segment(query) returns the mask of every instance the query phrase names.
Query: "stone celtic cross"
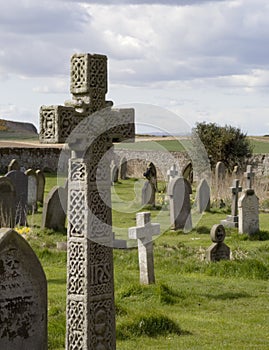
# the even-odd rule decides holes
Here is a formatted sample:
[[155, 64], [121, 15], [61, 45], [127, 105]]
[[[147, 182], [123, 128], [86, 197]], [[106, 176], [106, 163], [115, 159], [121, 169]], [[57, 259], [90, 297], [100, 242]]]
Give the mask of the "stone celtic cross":
[[[85, 350], [106, 349], [111, 350], [116, 348], [115, 331], [113, 260], [113, 235], [112, 231], [110, 161], [108, 151], [116, 142], [134, 138], [134, 109], [111, 109], [112, 103], [105, 102], [105, 95], [107, 91], [107, 57], [102, 55], [76, 54], [71, 58], [71, 91], [73, 95], [73, 100], [64, 106], [41, 107], [41, 138], [43, 142], [66, 142], [71, 150], [71, 158], [69, 162], [68, 179], [68, 224], [67, 301], [66, 350]], [[49, 125], [48, 131], [45, 125]]]
[[152, 236], [160, 234], [160, 224], [155, 223], [151, 223], [151, 212], [141, 212], [136, 214], [136, 219], [137, 227], [131, 227], [128, 231], [128, 235], [130, 239], [138, 239], [139, 268], [140, 266], [140, 283], [143, 284], [155, 283], [154, 268], [153, 247]]

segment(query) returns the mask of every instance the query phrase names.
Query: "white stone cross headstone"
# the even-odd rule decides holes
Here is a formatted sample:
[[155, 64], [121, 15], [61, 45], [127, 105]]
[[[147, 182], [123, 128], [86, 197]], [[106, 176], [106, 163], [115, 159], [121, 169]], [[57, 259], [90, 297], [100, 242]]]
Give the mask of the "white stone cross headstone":
[[140, 272], [140, 284], [150, 284], [155, 282], [154, 267], [153, 247], [152, 236], [160, 234], [160, 224], [156, 223], [151, 223], [151, 212], [141, 212], [136, 214], [136, 222], [137, 226], [129, 228], [128, 233], [129, 239], [137, 239], [138, 243], [139, 264]]
[[177, 168], [175, 164], [173, 164], [171, 168], [167, 171], [168, 181], [169, 181], [175, 177], [178, 176], [178, 172]]
[[255, 174], [252, 170], [252, 166], [248, 164], [246, 172], [244, 172], [244, 175], [246, 179], [247, 189], [252, 189], [253, 181]]
[[231, 187], [230, 188], [232, 192], [232, 198], [231, 215], [230, 215], [225, 219], [227, 220], [222, 220], [221, 223], [223, 226], [230, 227], [238, 227], [238, 202], [239, 192], [243, 191], [241, 186], [239, 186], [239, 181], [238, 179], [234, 179], [233, 182], [233, 186]]

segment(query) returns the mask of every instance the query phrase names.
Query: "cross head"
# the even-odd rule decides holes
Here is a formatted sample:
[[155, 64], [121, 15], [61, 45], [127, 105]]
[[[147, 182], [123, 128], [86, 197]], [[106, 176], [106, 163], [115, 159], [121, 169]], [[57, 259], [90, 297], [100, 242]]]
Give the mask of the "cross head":
[[246, 177], [247, 189], [252, 189], [253, 182], [255, 174], [252, 170], [252, 166], [248, 164], [246, 172], [244, 173], [245, 179]]
[[239, 192], [243, 191], [241, 186], [239, 186], [239, 181], [238, 179], [234, 179], [233, 182], [233, 186], [231, 187], [230, 188], [232, 192], [232, 216], [237, 216], [238, 214], [238, 200]]

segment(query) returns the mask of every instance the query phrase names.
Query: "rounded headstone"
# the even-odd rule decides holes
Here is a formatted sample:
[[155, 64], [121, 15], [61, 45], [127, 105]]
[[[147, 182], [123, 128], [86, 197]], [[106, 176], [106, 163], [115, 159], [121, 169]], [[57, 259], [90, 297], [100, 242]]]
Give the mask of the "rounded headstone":
[[226, 234], [224, 226], [221, 224], [216, 224], [211, 228], [210, 235], [212, 242], [216, 243], [220, 243], [224, 241]]

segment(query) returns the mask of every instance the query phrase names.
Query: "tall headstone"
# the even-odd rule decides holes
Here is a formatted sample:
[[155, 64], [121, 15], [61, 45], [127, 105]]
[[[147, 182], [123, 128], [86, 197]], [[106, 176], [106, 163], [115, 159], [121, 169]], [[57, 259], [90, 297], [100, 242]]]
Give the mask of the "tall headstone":
[[239, 215], [239, 233], [243, 234], [244, 233], [251, 235], [256, 234], [259, 230], [259, 199], [256, 195], [254, 190], [252, 189], [253, 183], [253, 179], [255, 175], [252, 170], [251, 165], [247, 165], [247, 170], [244, 174], [246, 181], [247, 189], [243, 191], [242, 195], [239, 199], [238, 205]]
[[120, 177], [122, 180], [126, 180], [127, 178], [127, 160], [124, 156], [122, 159], [121, 157], [120, 164]]
[[210, 188], [206, 179], [202, 179], [197, 187], [196, 194], [197, 211], [200, 213], [204, 212], [205, 211], [209, 211], [210, 209]]
[[[72, 110], [65, 129], [61, 123], [59, 130], [61, 135], [53, 129], [60, 119], [54, 118], [56, 114], [42, 114], [41, 141], [46, 142], [64, 140], [68, 137], [67, 142], [72, 152], [69, 164], [68, 179], [68, 233], [67, 296], [66, 349], [71, 350], [79, 349], [88, 350], [104, 349], [111, 350], [116, 349], [113, 265], [113, 236], [112, 232], [110, 160], [105, 156], [113, 143], [134, 138], [134, 109], [112, 109], [105, 99], [107, 88], [107, 57], [102, 55], [76, 54], [71, 59], [71, 89], [74, 99], [69, 105]], [[50, 130], [46, 134], [46, 126], [49, 122]], [[41, 113], [47, 109], [43, 108]]]
[[24, 226], [28, 225], [27, 224], [27, 209], [28, 187], [28, 177], [22, 172], [14, 170], [12, 170], [6, 174], [6, 177], [10, 179], [14, 186], [16, 195], [15, 200], [15, 225]]
[[185, 178], [181, 177], [177, 177], [169, 182], [168, 186], [167, 193], [169, 197], [170, 207], [170, 219], [171, 225], [174, 230], [183, 229], [186, 231], [190, 231], [192, 228], [191, 207], [190, 200], [190, 194], [192, 193], [192, 189], [190, 183]]
[[36, 173], [33, 169], [29, 169], [25, 171], [25, 175], [27, 175], [28, 179], [28, 191], [27, 198], [28, 212], [33, 213], [36, 211], [37, 207], [37, 180]]
[[238, 202], [239, 192], [243, 191], [241, 186], [239, 186], [239, 181], [238, 179], [234, 179], [233, 181], [233, 185], [234, 186], [230, 187], [232, 194], [232, 198], [231, 215], [228, 215], [226, 219], [225, 220], [221, 220], [221, 224], [226, 227], [232, 227], [230, 228], [238, 227]]
[[151, 223], [151, 212], [141, 212], [136, 214], [136, 222], [137, 226], [128, 229], [128, 233], [129, 239], [136, 239], [138, 242], [139, 268], [140, 270], [140, 284], [148, 284], [155, 283], [154, 264], [153, 247], [152, 236], [160, 234], [160, 224], [155, 223]]
[[6, 177], [0, 177], [0, 227], [6, 227], [13, 228], [15, 225], [15, 189], [11, 181], [11, 180]]
[[12, 159], [9, 164], [8, 167], [8, 172], [12, 171], [13, 170], [20, 171], [20, 166], [17, 160], [16, 159]]
[[210, 235], [211, 239], [213, 243], [207, 250], [206, 253], [206, 259], [209, 261], [215, 261], [226, 260], [230, 260], [230, 249], [224, 242], [224, 240], [226, 235], [225, 228], [220, 224], [216, 224], [211, 228]]
[[0, 305], [0, 349], [7, 350], [28, 350], [32, 349], [47, 350], [47, 284], [45, 275], [41, 265], [36, 255], [25, 239], [12, 229], [2, 228], [0, 231], [0, 288], [1, 292]]
[[[148, 204], [153, 206], [154, 208], [155, 206], [155, 200], [157, 189], [157, 171], [155, 165], [151, 162], [150, 162], [146, 170], [143, 174], [144, 178], [145, 176], [148, 181], [150, 186], [151, 191], [149, 190], [148, 185], [144, 185], [145, 187], [145, 192], [146, 194], [144, 198], [146, 198], [145, 201], [145, 203], [143, 203], [143, 194], [142, 197], [142, 204]], [[150, 194], [149, 200], [148, 198], [149, 192]]]
[[66, 216], [67, 210], [67, 183], [64, 187], [60, 186], [56, 186], [52, 188], [48, 195], [45, 199], [43, 208], [42, 219], [42, 228], [47, 228], [52, 229], [56, 231], [65, 231]]
[[36, 170], [37, 186], [37, 201], [42, 204], [43, 204], [44, 197], [45, 183], [46, 182], [44, 172], [40, 170]]
[[149, 204], [154, 205], [155, 205], [155, 195], [152, 194], [152, 187], [149, 181], [147, 180], [146, 180], [142, 188], [142, 193], [141, 202], [142, 206]]
[[218, 161], [220, 162], [217, 162], [215, 170], [215, 182], [217, 188], [221, 182], [222, 184], [224, 180], [226, 175], [226, 168], [225, 164], [221, 161]]

